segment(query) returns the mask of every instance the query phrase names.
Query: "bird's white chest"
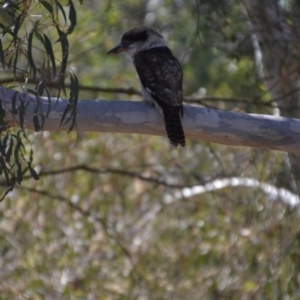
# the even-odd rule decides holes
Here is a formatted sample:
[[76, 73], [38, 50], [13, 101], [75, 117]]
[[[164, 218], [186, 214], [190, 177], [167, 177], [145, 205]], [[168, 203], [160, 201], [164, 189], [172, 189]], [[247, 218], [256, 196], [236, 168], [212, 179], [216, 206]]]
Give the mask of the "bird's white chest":
[[157, 111], [162, 115], [163, 115], [163, 112], [161, 108], [157, 103], [152, 97], [150, 93], [144, 88], [142, 84], [141, 85], [141, 90], [143, 97], [143, 101], [145, 101], [151, 104], [152, 105], [154, 105]]

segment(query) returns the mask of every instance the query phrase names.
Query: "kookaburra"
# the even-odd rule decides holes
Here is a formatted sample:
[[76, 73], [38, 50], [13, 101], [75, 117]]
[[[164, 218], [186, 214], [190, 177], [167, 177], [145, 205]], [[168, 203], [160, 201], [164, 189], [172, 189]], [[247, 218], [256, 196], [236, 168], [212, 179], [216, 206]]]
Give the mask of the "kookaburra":
[[168, 48], [164, 39], [156, 30], [146, 26], [140, 26], [125, 32], [122, 36], [120, 44], [107, 53], [118, 53], [125, 51], [132, 57], [134, 65], [139, 77], [141, 84], [141, 89], [144, 100], [154, 104], [157, 109], [164, 117], [166, 131], [170, 142], [171, 146], [176, 147], [180, 145], [185, 148], [185, 138], [181, 122], [181, 117], [183, 117], [183, 107], [182, 103], [183, 95], [182, 89], [183, 79], [183, 73], [179, 62], [172, 54], [171, 50]]

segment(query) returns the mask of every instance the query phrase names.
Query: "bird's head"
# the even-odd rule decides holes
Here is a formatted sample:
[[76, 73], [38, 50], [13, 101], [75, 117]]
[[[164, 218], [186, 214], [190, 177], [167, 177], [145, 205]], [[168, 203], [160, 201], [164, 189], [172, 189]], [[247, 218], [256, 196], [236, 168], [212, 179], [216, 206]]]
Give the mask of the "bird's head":
[[132, 29], [124, 33], [122, 36], [120, 44], [110, 50], [107, 54], [114, 54], [119, 53], [125, 51], [132, 57], [139, 51], [148, 49], [152, 47], [159, 46], [165, 46], [166, 44], [164, 39], [157, 31], [150, 27], [145, 26], [141, 26]]

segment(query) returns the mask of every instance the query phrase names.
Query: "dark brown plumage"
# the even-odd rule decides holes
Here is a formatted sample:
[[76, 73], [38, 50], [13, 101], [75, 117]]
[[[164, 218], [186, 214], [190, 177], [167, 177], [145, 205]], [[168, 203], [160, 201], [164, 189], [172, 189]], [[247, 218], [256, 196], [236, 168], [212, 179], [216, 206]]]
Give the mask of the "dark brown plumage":
[[173, 55], [171, 51], [167, 46], [162, 36], [155, 30], [146, 26], [140, 26], [124, 33], [120, 44], [108, 52], [111, 53], [118, 53], [125, 50], [133, 59], [133, 62], [141, 82], [141, 88], [144, 100], [153, 104], [164, 117], [166, 132], [172, 146], [176, 147], [180, 145], [185, 148], [185, 137], [181, 122], [181, 117], [183, 117], [183, 107], [182, 103], [183, 97], [182, 87], [183, 83], [183, 73], [179, 62]]
[[183, 147], [187, 146], [186, 145], [184, 132], [181, 123], [180, 114], [181, 114], [180, 110], [183, 109], [177, 106], [174, 106], [170, 108], [163, 111], [166, 130], [170, 143], [173, 147], [178, 147], [176, 146], [181, 145]]
[[169, 48], [165, 46], [160, 46], [140, 51], [134, 55], [133, 60], [135, 66], [143, 87], [153, 99], [153, 100], [145, 98], [150, 102], [155, 101], [157, 105], [161, 108], [164, 118], [167, 135], [172, 146], [176, 147], [180, 145], [185, 148], [185, 138], [181, 123], [181, 116], [183, 116], [183, 111], [182, 100], [183, 96], [182, 89], [182, 85], [183, 77], [181, 67], [177, 59], [172, 54]]

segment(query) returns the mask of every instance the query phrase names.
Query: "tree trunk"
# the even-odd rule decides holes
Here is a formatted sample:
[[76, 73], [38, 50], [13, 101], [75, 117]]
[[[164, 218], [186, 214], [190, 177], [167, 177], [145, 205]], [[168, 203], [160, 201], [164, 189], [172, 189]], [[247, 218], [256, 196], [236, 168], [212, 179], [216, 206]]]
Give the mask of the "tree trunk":
[[[286, 18], [286, 13], [280, 5], [279, 1], [269, 0], [242, 0], [252, 27], [253, 33], [255, 35], [261, 55], [256, 55], [256, 58], [261, 56], [261, 61], [255, 60], [258, 67], [263, 70], [263, 79], [273, 99], [281, 99], [277, 102], [280, 106], [280, 112], [283, 116], [295, 118], [299, 118], [300, 114], [300, 79], [299, 72], [300, 68], [299, 59], [299, 33], [297, 28], [288, 24]], [[294, 154], [289, 154], [291, 169], [297, 186], [298, 194], [300, 194], [300, 173], [299, 156]], [[295, 14], [299, 15], [299, 11], [296, 9], [290, 12], [290, 19], [297, 19]]]

